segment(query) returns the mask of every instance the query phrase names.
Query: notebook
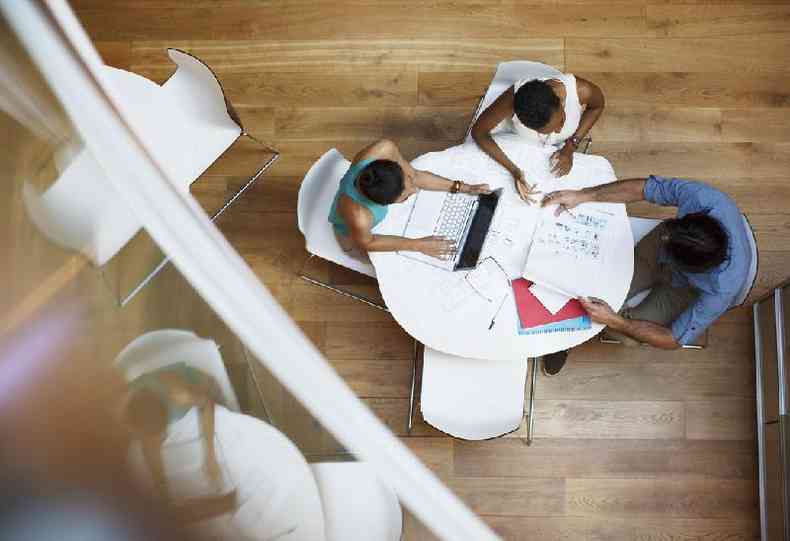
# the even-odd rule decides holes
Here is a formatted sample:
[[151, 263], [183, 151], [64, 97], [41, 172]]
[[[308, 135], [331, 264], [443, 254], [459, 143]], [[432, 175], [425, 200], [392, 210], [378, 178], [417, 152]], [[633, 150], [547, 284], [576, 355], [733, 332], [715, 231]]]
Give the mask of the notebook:
[[553, 314], [535, 297], [529, 289], [533, 283], [523, 278], [512, 281], [512, 285], [518, 316], [518, 334], [540, 334], [558, 332], [566, 332], [589, 329], [591, 325], [591, 321], [588, 315], [577, 299], [570, 299], [560, 310]]

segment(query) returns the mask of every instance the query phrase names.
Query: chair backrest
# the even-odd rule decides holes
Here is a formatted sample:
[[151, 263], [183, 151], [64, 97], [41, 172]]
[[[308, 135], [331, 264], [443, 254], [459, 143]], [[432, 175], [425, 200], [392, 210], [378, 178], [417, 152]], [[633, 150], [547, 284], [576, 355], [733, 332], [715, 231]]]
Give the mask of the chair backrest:
[[497, 437], [517, 430], [523, 418], [527, 364], [526, 360], [504, 361], [494, 361], [465, 358], [447, 354], [426, 347], [424, 351], [421, 396], [421, 410], [424, 420], [445, 433], [462, 439], [479, 440]]
[[[745, 283], [735, 300], [735, 306], [743, 304], [748, 297], [756, 281], [759, 265], [759, 252], [755, 234], [753, 229], [746, 215], [742, 213], [743, 224], [748, 233], [747, 237], [751, 254], [751, 263]], [[661, 222], [662, 220], [634, 217], [629, 217], [630, 222], [635, 245], [645, 236]], [[636, 298], [629, 300], [627, 304], [631, 307], [633, 304]], [[638, 299], [640, 303], [643, 297]]]
[[29, 217], [43, 235], [59, 246], [81, 252], [95, 265], [102, 266], [110, 259], [141, 229], [141, 225], [128, 206], [118, 195], [105, 176], [104, 171], [87, 149], [82, 148], [66, 166], [59, 178], [42, 194], [37, 193], [31, 185], [25, 184], [23, 188], [23, 201]]
[[339, 186], [340, 180], [350, 167], [350, 163], [340, 152], [333, 148], [328, 151], [312, 166], [303, 179], [298, 196], [297, 213], [298, 227], [305, 238], [306, 250], [310, 253], [340, 265], [375, 278], [376, 274], [373, 266], [345, 253], [338, 243], [332, 226], [328, 220], [329, 213]]
[[481, 100], [469, 126], [466, 134], [467, 140], [471, 135], [471, 129], [477, 119], [483, 111], [491, 105], [508, 87], [512, 86], [518, 81], [522, 79], [548, 78], [562, 76], [562, 72], [551, 66], [541, 63], [529, 61], [510, 61], [499, 64], [492, 82]]
[[127, 381], [131, 381], [144, 374], [180, 362], [199, 370], [213, 378], [223, 395], [224, 406], [233, 411], [240, 411], [238, 400], [232, 387], [220, 353], [216, 343], [211, 340], [200, 338], [191, 331], [168, 329], [149, 332], [138, 337], [126, 346], [116, 358], [115, 363], [124, 373]]
[[630, 226], [635, 245], [658, 225], [663, 220], [637, 217], [629, 217]]
[[759, 249], [754, 231], [746, 215], [742, 214], [744, 225], [747, 231], [747, 235], [751, 256], [751, 262], [746, 281], [743, 288], [736, 299], [736, 305], [740, 305], [744, 303], [753, 289], [757, 276], [759, 268]]
[[228, 127], [230, 122], [235, 123], [243, 131], [243, 126], [235, 110], [230, 103], [219, 80], [209, 66], [193, 55], [171, 47], [167, 51], [170, 58], [177, 66], [177, 70], [161, 87], [177, 99], [180, 107], [195, 117], [200, 118], [205, 122], [213, 123], [220, 127]]
[[307, 237], [310, 226], [315, 219], [317, 214], [323, 214], [324, 222], [327, 219], [330, 207], [338, 188], [340, 180], [350, 166], [350, 162], [336, 149], [332, 148], [322, 155], [311, 167], [306, 174], [301, 184], [298, 195], [297, 214], [298, 226], [303, 235]]

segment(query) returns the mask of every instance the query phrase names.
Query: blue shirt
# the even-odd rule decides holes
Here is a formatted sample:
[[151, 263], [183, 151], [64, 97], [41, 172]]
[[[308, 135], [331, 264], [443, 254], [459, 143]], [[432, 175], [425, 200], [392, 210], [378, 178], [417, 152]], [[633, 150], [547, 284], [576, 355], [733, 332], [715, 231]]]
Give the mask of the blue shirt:
[[357, 203], [366, 208], [371, 212], [373, 219], [371, 229], [380, 223], [387, 214], [387, 206], [376, 203], [368, 198], [359, 191], [355, 184], [356, 180], [359, 175], [374, 159], [366, 159], [352, 165], [340, 181], [338, 189], [331, 207], [328, 219], [338, 233], [348, 237], [349, 229], [343, 218], [338, 211], [338, 205], [341, 195], [345, 195], [349, 197]]
[[[651, 175], [645, 184], [644, 195], [646, 200], [659, 205], [679, 207], [676, 215], [680, 218], [691, 213], [704, 212], [719, 221], [728, 235], [728, 250], [727, 259], [717, 267], [703, 273], [691, 273], [672, 268], [672, 286], [677, 287], [693, 287], [699, 294], [697, 300], [672, 323], [671, 330], [674, 338], [681, 345], [689, 344], [726, 311], [734, 305], [739, 294], [746, 285], [752, 261], [752, 253], [749, 238], [751, 231], [747, 229], [742, 215], [735, 203], [728, 195], [713, 187], [700, 182], [675, 178], [670, 179]], [[667, 261], [666, 254], [659, 253], [659, 260]]]

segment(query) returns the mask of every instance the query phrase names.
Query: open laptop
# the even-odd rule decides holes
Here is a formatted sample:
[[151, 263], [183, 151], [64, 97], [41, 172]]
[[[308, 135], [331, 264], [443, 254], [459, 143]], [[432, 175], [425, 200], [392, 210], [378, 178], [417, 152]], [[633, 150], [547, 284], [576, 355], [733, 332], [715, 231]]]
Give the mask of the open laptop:
[[416, 238], [431, 236], [440, 236], [451, 240], [457, 248], [456, 253], [444, 259], [435, 258], [419, 252], [399, 252], [404, 256], [450, 271], [468, 270], [475, 268], [482, 252], [490, 226], [496, 213], [502, 192], [501, 187], [489, 194], [474, 195], [427, 191], [420, 191], [412, 208], [403, 233], [403, 237]]

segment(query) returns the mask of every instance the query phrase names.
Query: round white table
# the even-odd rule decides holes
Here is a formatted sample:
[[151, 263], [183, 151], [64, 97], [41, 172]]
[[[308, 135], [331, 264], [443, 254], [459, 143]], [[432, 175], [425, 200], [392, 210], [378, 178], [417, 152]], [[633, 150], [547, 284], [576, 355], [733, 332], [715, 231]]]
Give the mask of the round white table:
[[[573, 347], [590, 339], [604, 328], [595, 322], [588, 330], [522, 336], [517, 331], [517, 314], [512, 292], [508, 289], [507, 298], [490, 300], [476, 294], [462, 295], [464, 300], [448, 302], [448, 296], [457, 296], [457, 288], [463, 288], [467, 271], [450, 272], [394, 252], [371, 252], [370, 256], [376, 270], [380, 290], [392, 315], [409, 334], [430, 348], [454, 355], [479, 359], [506, 360], [534, 357]], [[429, 153], [412, 161], [414, 168], [430, 171], [448, 178], [489, 184], [493, 188], [504, 188], [500, 205], [507, 205], [491, 226], [492, 231], [509, 230], [505, 234], [497, 233], [489, 250], [511, 279], [521, 278], [537, 214], [554, 212], [554, 206], [537, 210], [530, 208], [518, 198], [510, 175], [471, 141], [440, 152]], [[576, 189], [610, 182], [616, 179], [612, 165], [602, 156], [575, 154], [572, 171], [560, 180], [551, 176], [548, 165], [550, 150], [526, 144], [514, 134], [496, 135], [498, 143], [512, 160], [524, 169], [530, 181], [535, 182], [544, 193], [561, 189]], [[610, 213], [607, 257], [602, 261], [600, 276], [579, 276], [577, 289], [606, 300], [615, 311], [623, 305], [633, 273], [633, 239], [624, 204], [596, 203], [597, 207]], [[387, 217], [373, 232], [380, 234], [402, 235], [415, 199], [414, 195], [404, 203], [390, 206]], [[506, 229], [496, 222], [503, 214], [511, 222]], [[490, 322], [498, 309], [495, 325], [489, 330]], [[524, 218], [513, 223], [513, 216]]]

